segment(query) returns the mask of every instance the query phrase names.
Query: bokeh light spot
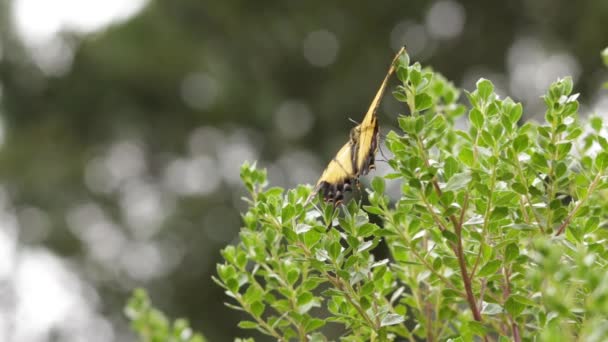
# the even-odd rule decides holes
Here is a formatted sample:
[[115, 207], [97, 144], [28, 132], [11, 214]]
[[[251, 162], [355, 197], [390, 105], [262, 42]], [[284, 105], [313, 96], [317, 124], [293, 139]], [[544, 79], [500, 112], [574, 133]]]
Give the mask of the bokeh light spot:
[[507, 65], [509, 73], [509, 87], [512, 94], [517, 98], [527, 103], [528, 107], [527, 113], [538, 113], [542, 108], [542, 102], [539, 97], [545, 92], [549, 85], [560, 77], [571, 76], [575, 82], [580, 71], [580, 68], [575, 58], [571, 55], [564, 52], [556, 52], [550, 53], [543, 48], [541, 41], [533, 37], [524, 37], [515, 41], [508, 51], [507, 58]]
[[121, 20], [125, 20], [139, 12], [147, 2], [147, 0], [133, 0], [129, 1], [117, 0], [96, 1], [92, 0], [55, 0], [51, 1], [39, 0], [16, 0], [12, 7], [12, 19], [14, 20], [17, 34], [24, 42], [35, 62], [45, 74], [53, 76], [62, 75], [70, 69], [72, 63], [74, 48], [69, 40], [61, 37], [61, 33], [68, 31], [87, 33], [95, 31]]
[[92, 203], [86, 203], [73, 208], [67, 214], [66, 220], [71, 231], [83, 241], [89, 254], [96, 260], [109, 263], [107, 264], [113, 266], [117, 258], [126, 241], [126, 237], [119, 227], [110, 220], [100, 207]]
[[316, 182], [316, 181], [320, 174], [321, 168], [319, 161], [315, 155], [308, 151], [300, 150], [293, 151], [288, 151], [279, 158], [278, 163], [283, 169], [288, 178], [288, 186], [294, 186], [298, 184], [312, 182]]
[[224, 132], [217, 128], [210, 126], [204, 126], [196, 129], [191, 133], [188, 142], [189, 152], [193, 155], [215, 155], [218, 147], [224, 144]]
[[433, 38], [440, 39], [449, 39], [460, 35], [464, 27], [465, 21], [465, 11], [462, 5], [456, 1], [446, 0], [442, 0], [434, 3], [429, 10], [426, 17], [426, 25], [429, 33]]
[[137, 178], [143, 174], [146, 168], [146, 164], [143, 149], [139, 143], [130, 141], [121, 141], [111, 145], [104, 155], [92, 158], [87, 164], [85, 168], [85, 183], [92, 192], [109, 193], [113, 191], [130, 179]]
[[220, 90], [217, 80], [206, 73], [194, 73], [186, 76], [182, 82], [180, 90], [181, 95], [184, 102], [194, 109], [203, 110], [207, 110], [214, 104]]
[[43, 210], [33, 207], [26, 207], [19, 210], [18, 215], [20, 230], [20, 239], [25, 242], [30, 243], [39, 243], [45, 240], [50, 233], [51, 225], [51, 220], [48, 214]]
[[310, 109], [305, 103], [293, 100], [287, 100], [280, 104], [275, 115], [275, 125], [280, 133], [285, 139], [296, 140], [303, 137], [308, 134], [314, 122], [314, 118]]
[[228, 139], [226, 139], [225, 144], [218, 146], [217, 154], [219, 158], [219, 166], [224, 179], [229, 185], [240, 185], [240, 167], [244, 161], [257, 161], [258, 153], [249, 136], [247, 130], [239, 129], [232, 133]]
[[164, 179], [166, 185], [174, 192], [181, 195], [207, 195], [217, 190], [221, 183], [221, 178], [217, 171], [217, 162], [209, 156], [200, 155], [192, 159], [175, 159], [166, 167]]
[[60, 259], [43, 249], [22, 251], [16, 267], [14, 283], [17, 298], [14, 326], [11, 341], [47, 341], [50, 332], [66, 338], [58, 338], [63, 341], [90, 341], [97, 342], [114, 340], [114, 333], [111, 325], [94, 311], [96, 303], [87, 295], [91, 290]]
[[125, 20], [140, 11], [148, 1], [144, 0], [133, 0], [129, 1], [117, 0], [96, 1], [92, 0], [56, 0], [52, 1], [40, 0], [16, 0], [13, 6], [13, 16], [16, 23], [17, 31], [26, 42], [38, 42], [50, 39], [55, 35], [64, 30], [71, 30], [85, 33], [97, 30], [119, 20]]
[[15, 260], [15, 256], [17, 245], [18, 223], [8, 197], [8, 193], [0, 186], [0, 282], [3, 279], [8, 277], [12, 271]]
[[134, 180], [126, 184], [122, 189], [122, 195], [120, 200], [121, 208], [130, 229], [138, 239], [148, 239], [155, 235], [160, 229], [165, 218], [173, 211], [175, 206], [174, 200], [167, 192], [163, 193], [157, 184], [140, 180]]
[[303, 42], [303, 51], [305, 59], [312, 65], [318, 67], [325, 67], [333, 63], [336, 59], [339, 48], [339, 42], [335, 34], [326, 30], [320, 30], [309, 33]]
[[418, 56], [425, 50], [428, 40], [428, 35], [424, 26], [407, 20], [397, 23], [391, 32], [390, 37], [391, 43], [391, 47], [396, 51], [406, 44], [407, 53], [411, 56]]
[[123, 250], [123, 254], [121, 256], [121, 262], [127, 273], [134, 279], [142, 281], [153, 279], [160, 276], [164, 273], [162, 256], [161, 252], [156, 244], [149, 242], [132, 242]]

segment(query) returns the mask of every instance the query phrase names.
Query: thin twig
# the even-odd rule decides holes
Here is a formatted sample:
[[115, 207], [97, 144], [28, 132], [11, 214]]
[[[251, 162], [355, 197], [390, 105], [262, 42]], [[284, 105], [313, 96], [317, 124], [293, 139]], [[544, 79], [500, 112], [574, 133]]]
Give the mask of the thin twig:
[[559, 227], [555, 235], [558, 236], [562, 234], [565, 230], [565, 229], [570, 223], [573, 218], [581, 207], [586, 202], [593, 191], [594, 191], [602, 177], [602, 173], [600, 171], [596, 176], [590, 186], [585, 196], [580, 200], [572, 211], [563, 222]]

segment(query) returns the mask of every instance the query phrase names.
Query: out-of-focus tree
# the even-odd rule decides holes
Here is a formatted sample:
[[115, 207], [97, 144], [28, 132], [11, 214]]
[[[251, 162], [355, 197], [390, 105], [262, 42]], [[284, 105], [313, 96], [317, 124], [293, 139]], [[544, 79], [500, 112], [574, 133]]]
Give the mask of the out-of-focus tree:
[[[14, 241], [12, 271], [0, 275], [15, 296], [14, 305], [0, 308], [9, 315], [20, 307], [18, 267], [29, 251], [42, 251], [78, 282], [82, 300], [97, 314], [91, 322], [101, 322], [117, 339], [127, 331], [121, 309], [130, 290], [138, 284], [149, 288], [155, 303], [170, 315], [186, 317], [212, 341], [240, 335], [232, 329], [240, 319], [224, 307], [222, 290], [210, 281], [221, 248], [233, 240], [240, 225], [239, 210], [243, 208], [238, 175], [240, 164], [248, 158], [269, 169], [270, 183], [285, 186], [315, 181], [324, 163], [339, 146], [352, 126], [347, 117], [358, 118], [368, 103], [394, 50], [406, 43], [412, 55], [470, 89], [480, 75], [493, 79], [499, 93], [503, 88], [540, 109], [540, 95], [557, 76], [573, 75], [582, 93], [590, 93], [602, 80], [597, 52], [605, 45], [604, 23], [608, 20], [608, 4], [601, 1], [542, 1], [490, 2], [480, 1], [358, 1], [343, 5], [317, 1], [253, 2], [149, 1], [137, 15], [92, 33], [61, 32], [44, 48], [35, 50], [18, 30], [14, 10], [23, 0], [0, 0], [0, 118], [2, 125], [0, 188], [7, 217], [16, 220], [13, 228], [3, 228]], [[396, 104], [388, 95], [380, 117], [383, 130], [395, 125]], [[591, 108], [602, 103], [600, 96], [580, 99]], [[69, 331], [69, 323], [63, 322], [59, 331]]]

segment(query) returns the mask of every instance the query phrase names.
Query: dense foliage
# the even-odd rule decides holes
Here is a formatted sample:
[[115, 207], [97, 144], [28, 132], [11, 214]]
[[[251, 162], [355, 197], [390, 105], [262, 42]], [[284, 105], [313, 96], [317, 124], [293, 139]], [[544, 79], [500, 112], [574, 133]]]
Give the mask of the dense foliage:
[[[225, 262], [218, 265], [216, 282], [226, 290], [230, 307], [246, 312], [251, 318], [238, 324], [243, 329], [256, 329], [279, 340], [293, 339], [321, 341], [332, 335], [346, 341], [407, 339], [446, 340], [470, 340], [476, 335], [485, 340], [575, 340], [598, 341], [608, 334], [608, 281], [605, 219], [608, 157], [608, 143], [602, 118], [592, 115], [586, 123], [579, 120], [579, 104], [570, 77], [555, 81], [543, 97], [546, 107], [545, 122], [521, 122], [523, 105], [496, 95], [491, 81], [480, 79], [474, 92], [465, 92], [468, 105], [459, 104], [460, 91], [438, 74], [403, 57], [398, 72], [400, 84], [393, 95], [405, 105], [398, 119], [401, 132], [389, 132], [385, 145], [393, 155], [388, 161], [392, 173], [374, 178], [367, 190], [369, 205], [362, 205], [356, 198], [341, 206], [306, 204], [311, 188], [303, 185], [295, 189], [266, 188], [266, 173], [246, 163], [240, 174], [250, 194], [239, 243], [222, 249]], [[386, 178], [401, 188], [400, 197], [392, 200], [386, 194]], [[375, 257], [384, 240], [391, 257]], [[466, 131], [456, 128], [466, 120]]]
[[[29, 284], [38, 286], [35, 292], [43, 297], [55, 288], [36, 281], [18, 283], [29, 258], [43, 252], [75, 276], [67, 279], [47, 265], [40, 267], [77, 300], [60, 301], [67, 306], [42, 305], [33, 311], [39, 318], [20, 321], [24, 331], [40, 335], [34, 339], [132, 340], [122, 310], [131, 288], [145, 286], [156, 305], [172, 316], [186, 317], [212, 341], [226, 341], [243, 332], [234, 327], [246, 314], [225, 308], [223, 289], [209, 280], [222, 256], [217, 251], [238, 237], [243, 189], [238, 180], [238, 167], [245, 158], [268, 168], [270, 184], [290, 187], [300, 182], [313, 182], [339, 141], [343, 142], [351, 127], [345, 117], [360, 118], [395, 47], [406, 42], [416, 58], [442, 72], [457, 84], [470, 90], [481, 75], [493, 80], [499, 93], [504, 90], [526, 106], [523, 119], [539, 114], [529, 103], [537, 104], [542, 90], [527, 91], [532, 100], [512, 90], [520, 75], [514, 65], [534, 66], [531, 79], [563, 61], [572, 66], [574, 83], [584, 106], [595, 106], [597, 83], [603, 78], [596, 53], [606, 43], [604, 25], [608, 20], [608, 2], [555, 0], [490, 2], [481, 0], [357, 1], [348, 2], [298, 1], [253, 3], [249, 1], [101, 1], [92, 6], [66, 1], [55, 3], [18, 0], [0, 0], [0, 210], [4, 218], [0, 234], [9, 236], [3, 282], [12, 300], [3, 308], [5, 317], [22, 317], [23, 305], [35, 300]], [[90, 24], [109, 14], [100, 7], [135, 7], [138, 3], [146, 6], [132, 17], [118, 17], [110, 25], [83, 32], [79, 23]], [[438, 8], [444, 15], [437, 21], [453, 27], [454, 20], [444, 20], [447, 9], [460, 9], [462, 32], [449, 36], [432, 34]], [[308, 114], [308, 131], [293, 121], [298, 130], [278, 129], [285, 120], [285, 108]], [[384, 131], [396, 124], [397, 101], [386, 97], [380, 119]], [[323, 54], [335, 38], [333, 62], [325, 66], [312, 65], [304, 47]], [[3, 341], [19, 339], [11, 321]], [[24, 22], [35, 29], [26, 36], [19, 27]], [[204, 189], [192, 194], [183, 184]], [[58, 310], [84, 319], [66, 319]], [[206, 132], [213, 143], [200, 144]], [[531, 80], [527, 83], [545, 87], [547, 83]], [[41, 35], [51, 39], [39, 46]], [[311, 37], [324, 38], [310, 45]], [[37, 279], [45, 276], [34, 269]]]

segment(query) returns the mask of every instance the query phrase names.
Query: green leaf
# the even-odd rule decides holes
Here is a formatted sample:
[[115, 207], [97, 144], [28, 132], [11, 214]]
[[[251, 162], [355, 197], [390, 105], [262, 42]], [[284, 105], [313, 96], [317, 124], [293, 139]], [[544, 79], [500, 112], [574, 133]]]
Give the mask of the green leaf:
[[374, 290], [374, 282], [369, 282], [362, 286], [362, 287], [359, 294], [362, 296], [367, 296], [371, 294]]
[[522, 184], [518, 182], [516, 182], [511, 185], [512, 189], [518, 193], [519, 194], [524, 195], [528, 193], [528, 189]]
[[597, 156], [595, 162], [597, 168], [601, 171], [605, 170], [608, 166], [608, 152], [601, 151]]
[[453, 243], [457, 243], [458, 242], [458, 238], [457, 235], [452, 232], [448, 230], [443, 230], [441, 233], [447, 240]]
[[599, 221], [599, 217], [595, 216], [591, 216], [593, 217], [589, 217], [585, 223], [584, 228], [584, 230], [585, 234], [589, 234], [593, 232], [598, 229], [600, 220]]
[[608, 66], [608, 47], [601, 52], [601, 54], [604, 65]]
[[[306, 246], [306, 247], [311, 248], [317, 244], [318, 244], [322, 233], [316, 230], [311, 230], [303, 234], [303, 241]], [[322, 226], [317, 226], [318, 230], [323, 229]]]
[[226, 281], [225, 280], [225, 284], [228, 289], [229, 290], [234, 293], [238, 292], [238, 290], [240, 286], [238, 281], [234, 278], [231, 278]]
[[417, 111], [421, 112], [431, 107], [433, 103], [432, 99], [429, 95], [425, 93], [422, 93], [415, 96], [415, 107]]
[[516, 105], [512, 107], [511, 111], [508, 113], [510, 121], [514, 124], [518, 122], [521, 117], [523, 112], [523, 108], [521, 103], [517, 103]]
[[412, 84], [415, 88], [419, 85], [422, 79], [422, 76], [420, 71], [415, 68], [410, 68], [409, 71], [409, 78]]
[[359, 253], [364, 251], [368, 249], [373, 246], [373, 241], [371, 240], [363, 242], [357, 249], [356, 252]]
[[562, 89], [562, 94], [564, 95], [568, 95], [572, 92], [573, 86], [573, 82], [572, 77], [568, 76], [558, 81]]
[[561, 160], [565, 158], [568, 154], [569, 153], [572, 146], [572, 143], [570, 142], [566, 142], [564, 143], [559, 143], [557, 146], [557, 160]]
[[385, 190], [385, 182], [384, 178], [375, 176], [377, 177], [375, 177], [373, 178], [371, 184], [372, 188], [376, 193], [380, 194], [384, 194]]
[[218, 274], [223, 281], [225, 282], [230, 279], [234, 278], [236, 275], [236, 269], [231, 265], [218, 265], [217, 268]]
[[262, 302], [258, 301], [253, 303], [252, 303], [250, 307], [251, 309], [251, 314], [255, 317], [259, 317], [263, 314], [265, 307], [265, 306]]
[[475, 128], [479, 129], [483, 126], [484, 122], [484, 116], [481, 111], [476, 108], [474, 108], [470, 111], [469, 118], [469, 119], [472, 124]]
[[317, 286], [326, 281], [326, 279], [325, 278], [317, 277], [308, 277], [302, 284], [302, 288], [306, 291], [310, 291], [314, 290]]
[[470, 331], [474, 334], [478, 336], [484, 336], [487, 334], [487, 330], [484, 325], [480, 322], [474, 321], [468, 321], [467, 324]]
[[305, 324], [305, 328], [306, 332], [308, 332], [316, 330], [324, 326], [325, 325], [325, 321], [317, 318], [314, 318], [310, 320]]
[[287, 276], [287, 281], [291, 284], [293, 285], [297, 281], [299, 277], [299, 273], [300, 273], [298, 269], [292, 269], [288, 271]]
[[474, 215], [462, 225], [465, 225], [463, 226], [474, 225], [479, 225], [484, 223], [484, 217], [481, 215]]
[[304, 292], [297, 297], [297, 306], [302, 306], [307, 304], [313, 300], [314, 298], [313, 294], [310, 292]]
[[477, 82], [476, 86], [477, 86], [478, 93], [481, 99], [486, 100], [488, 100], [490, 96], [494, 90], [494, 87], [491, 81], [482, 78]]
[[256, 322], [244, 320], [245, 321], [241, 321], [238, 323], [238, 327], [242, 329], [256, 329], [258, 328], [258, 324]]
[[481, 133], [482, 141], [484, 141], [487, 146], [494, 147], [496, 139], [495, 138], [490, 132], [486, 130], [482, 130]]
[[495, 315], [500, 314], [504, 311], [503, 310], [502, 306], [498, 305], [499, 304], [483, 302], [482, 307], [481, 313], [485, 315]]
[[501, 260], [492, 260], [487, 263], [479, 270], [478, 277], [486, 277], [495, 274], [499, 269], [502, 265], [502, 264]]
[[524, 151], [525, 150], [526, 150], [529, 144], [529, 139], [527, 135], [525, 134], [521, 134], [517, 136], [513, 142], [513, 147], [517, 153]]
[[490, 221], [491, 220], [501, 219], [508, 216], [509, 212], [509, 208], [505, 207], [495, 207], [492, 211], [492, 213], [490, 217]]
[[472, 167], [474, 163], [474, 156], [473, 152], [470, 148], [466, 147], [465, 147], [460, 150], [458, 157], [459, 157], [460, 162], [461, 161], [465, 164], [470, 167]]
[[328, 251], [327, 251], [329, 255], [332, 260], [336, 260], [339, 256], [342, 248], [339, 242], [335, 242], [331, 243]]
[[264, 295], [263, 290], [258, 286], [254, 285], [250, 285], [243, 296], [243, 301], [248, 304], [251, 303], [262, 300]]
[[425, 117], [423, 116], [418, 116], [416, 117], [415, 118], [415, 132], [418, 134], [420, 134], [424, 128], [425, 126]]
[[309, 231], [313, 228], [312, 226], [304, 223], [300, 223], [296, 225], [295, 230], [296, 234], [300, 234], [305, 233]]
[[392, 92], [392, 93], [395, 98], [396, 99], [401, 102], [406, 103], [408, 102], [408, 99], [406, 95], [400, 90], [396, 90]]
[[397, 76], [400, 81], [404, 83], [406, 83], [408, 79], [408, 69], [407, 67], [403, 67], [405, 64], [404, 65], [402, 61], [401, 63], [397, 69]]
[[602, 118], [598, 116], [594, 116], [589, 119], [589, 121], [591, 126], [598, 134], [603, 125]]
[[547, 161], [544, 155], [541, 154], [537, 152], [536, 152], [532, 154], [531, 159], [532, 163], [537, 167], [541, 169], [544, 169], [548, 167]]
[[295, 215], [295, 208], [293, 205], [289, 204], [282, 209], [281, 214], [281, 222], [286, 222], [290, 219]]
[[372, 214], [381, 215], [385, 212], [382, 209], [376, 206], [363, 206], [363, 209], [369, 213]]
[[407, 52], [402, 54], [401, 54], [398, 60], [400, 68], [405, 69], [409, 66], [410, 62], [410, 58]]
[[510, 262], [516, 259], [519, 255], [519, 249], [516, 243], [509, 243], [505, 248], [505, 262]]
[[459, 163], [454, 157], [450, 156], [445, 159], [444, 164], [444, 172], [446, 179], [449, 179], [455, 174], [459, 171]]
[[398, 119], [399, 126], [403, 131], [404, 132], [410, 134], [415, 134], [415, 128], [416, 118], [412, 116], [407, 116], [403, 117], [403, 116]]
[[511, 297], [509, 297], [505, 303], [505, 307], [506, 311], [510, 313], [513, 317], [517, 317], [525, 309], [525, 305], [522, 304], [515, 300]]
[[405, 321], [405, 317], [401, 315], [390, 313], [389, 312], [381, 321], [381, 327], [394, 325], [399, 324]]
[[469, 183], [471, 180], [471, 176], [470, 172], [464, 172], [453, 175], [450, 179], [449, 179], [443, 190], [446, 191], [454, 191], [467, 187]]
[[510, 298], [526, 306], [538, 306], [538, 304], [531, 299], [527, 297], [520, 295], [511, 295]]

